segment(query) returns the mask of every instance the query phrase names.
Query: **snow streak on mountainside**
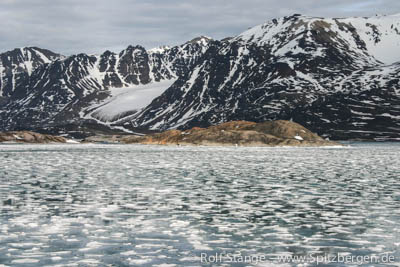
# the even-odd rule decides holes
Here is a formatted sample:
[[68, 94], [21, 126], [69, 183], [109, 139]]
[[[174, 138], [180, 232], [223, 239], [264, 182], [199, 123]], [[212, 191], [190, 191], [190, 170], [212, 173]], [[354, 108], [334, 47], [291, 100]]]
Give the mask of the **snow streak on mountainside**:
[[184, 128], [220, 123], [225, 121], [242, 119], [253, 121], [261, 121], [273, 119], [292, 119], [322, 134], [337, 138], [361, 137], [370, 138], [398, 138], [400, 129], [399, 73], [400, 66], [394, 62], [400, 60], [400, 16], [387, 16], [370, 18], [326, 19], [296, 15], [273, 20], [265, 24], [257, 26], [233, 38], [212, 45], [205, 54], [205, 60], [193, 68], [188, 77], [180, 77], [173, 85], [141, 112], [134, 117], [133, 121], [136, 125], [153, 129]]

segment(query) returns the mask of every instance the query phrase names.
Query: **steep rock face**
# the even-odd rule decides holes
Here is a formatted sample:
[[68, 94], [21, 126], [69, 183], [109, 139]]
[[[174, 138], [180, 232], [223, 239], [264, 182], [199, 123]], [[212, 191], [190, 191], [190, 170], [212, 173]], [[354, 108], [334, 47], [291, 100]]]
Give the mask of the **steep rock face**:
[[[369, 18], [325, 19], [295, 15], [276, 20], [254, 27], [236, 37], [212, 45], [205, 54], [203, 61], [194, 67], [188, 76], [181, 77], [167, 90], [133, 118], [135, 125], [153, 129], [188, 128], [198, 125], [206, 126], [232, 120], [247, 120], [259, 122], [274, 119], [293, 119], [320, 133], [333, 138], [395, 138], [399, 137], [399, 65], [400, 55], [396, 52], [400, 43], [400, 16], [390, 16]], [[381, 123], [383, 117], [385, 122]]]
[[260, 123], [241, 121], [233, 121], [206, 128], [202, 128], [196, 127], [185, 131], [173, 130], [169, 130], [165, 132], [141, 137], [123, 137], [119, 140], [126, 143], [157, 144], [168, 145], [208, 145], [249, 146], [313, 146], [338, 145], [338, 143], [327, 141], [298, 124], [290, 121], [272, 121]]
[[62, 58], [62, 56], [45, 49], [41, 49], [36, 47], [23, 47], [25, 48], [20, 48], [0, 54], [0, 97], [7, 97], [11, 96], [15, 89], [27, 80], [34, 70], [45, 63], [49, 63], [57, 59]]

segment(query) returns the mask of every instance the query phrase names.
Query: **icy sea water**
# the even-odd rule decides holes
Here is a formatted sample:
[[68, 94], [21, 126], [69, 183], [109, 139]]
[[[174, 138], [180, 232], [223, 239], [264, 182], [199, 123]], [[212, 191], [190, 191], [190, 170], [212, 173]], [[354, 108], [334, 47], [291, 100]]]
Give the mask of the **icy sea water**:
[[[399, 266], [400, 258], [400, 143], [373, 144], [362, 143], [343, 148], [271, 148], [173, 147], [131, 145], [0, 145], [0, 266], [202, 266], [201, 254], [230, 253], [237, 255], [265, 256], [272, 260], [280, 255], [334, 255], [338, 253], [357, 256], [390, 254], [397, 259], [391, 266]], [[225, 261], [209, 265], [246, 266], [256, 263], [229, 263]], [[260, 266], [279, 266], [278, 262], [263, 262]], [[332, 262], [329, 266], [350, 266]], [[310, 262], [302, 266], [315, 266], [316, 262]], [[387, 266], [382, 263], [374, 266]]]

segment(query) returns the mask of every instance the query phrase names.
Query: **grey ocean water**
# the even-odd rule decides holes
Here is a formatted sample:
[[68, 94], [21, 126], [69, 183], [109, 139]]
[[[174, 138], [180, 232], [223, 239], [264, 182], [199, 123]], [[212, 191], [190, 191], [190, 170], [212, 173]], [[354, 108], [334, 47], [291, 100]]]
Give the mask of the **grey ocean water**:
[[[246, 256], [262, 255], [271, 260], [283, 255], [334, 255], [338, 253], [357, 256], [389, 254], [395, 258], [394, 267], [400, 264], [400, 143], [359, 143], [345, 148], [273, 148], [171, 147], [132, 145], [0, 145], [0, 266], [188, 266], [200, 266], [202, 254], [229, 253]], [[259, 265], [274, 266], [279, 262], [264, 262]], [[228, 262], [220, 262], [213, 265], [236, 265]], [[237, 266], [256, 264], [254, 263], [236, 263]], [[316, 262], [309, 262], [303, 266], [315, 266]], [[332, 267], [345, 264], [331, 262]], [[374, 266], [386, 266], [383, 262]]]

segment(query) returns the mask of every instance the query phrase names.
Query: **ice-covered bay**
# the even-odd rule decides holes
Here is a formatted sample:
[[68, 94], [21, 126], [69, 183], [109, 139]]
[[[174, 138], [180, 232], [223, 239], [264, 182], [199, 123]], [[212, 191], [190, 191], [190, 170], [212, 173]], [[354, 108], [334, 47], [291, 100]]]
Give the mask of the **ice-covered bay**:
[[349, 148], [269, 148], [167, 147], [132, 145], [0, 145], [0, 266], [101, 266], [106, 265], [123, 266], [153, 265], [199, 266], [201, 253], [225, 252], [246, 255], [265, 255], [272, 258], [278, 255], [295, 255], [348, 253], [352, 255], [379, 255], [388, 252], [400, 261], [400, 144], [359, 144]]

